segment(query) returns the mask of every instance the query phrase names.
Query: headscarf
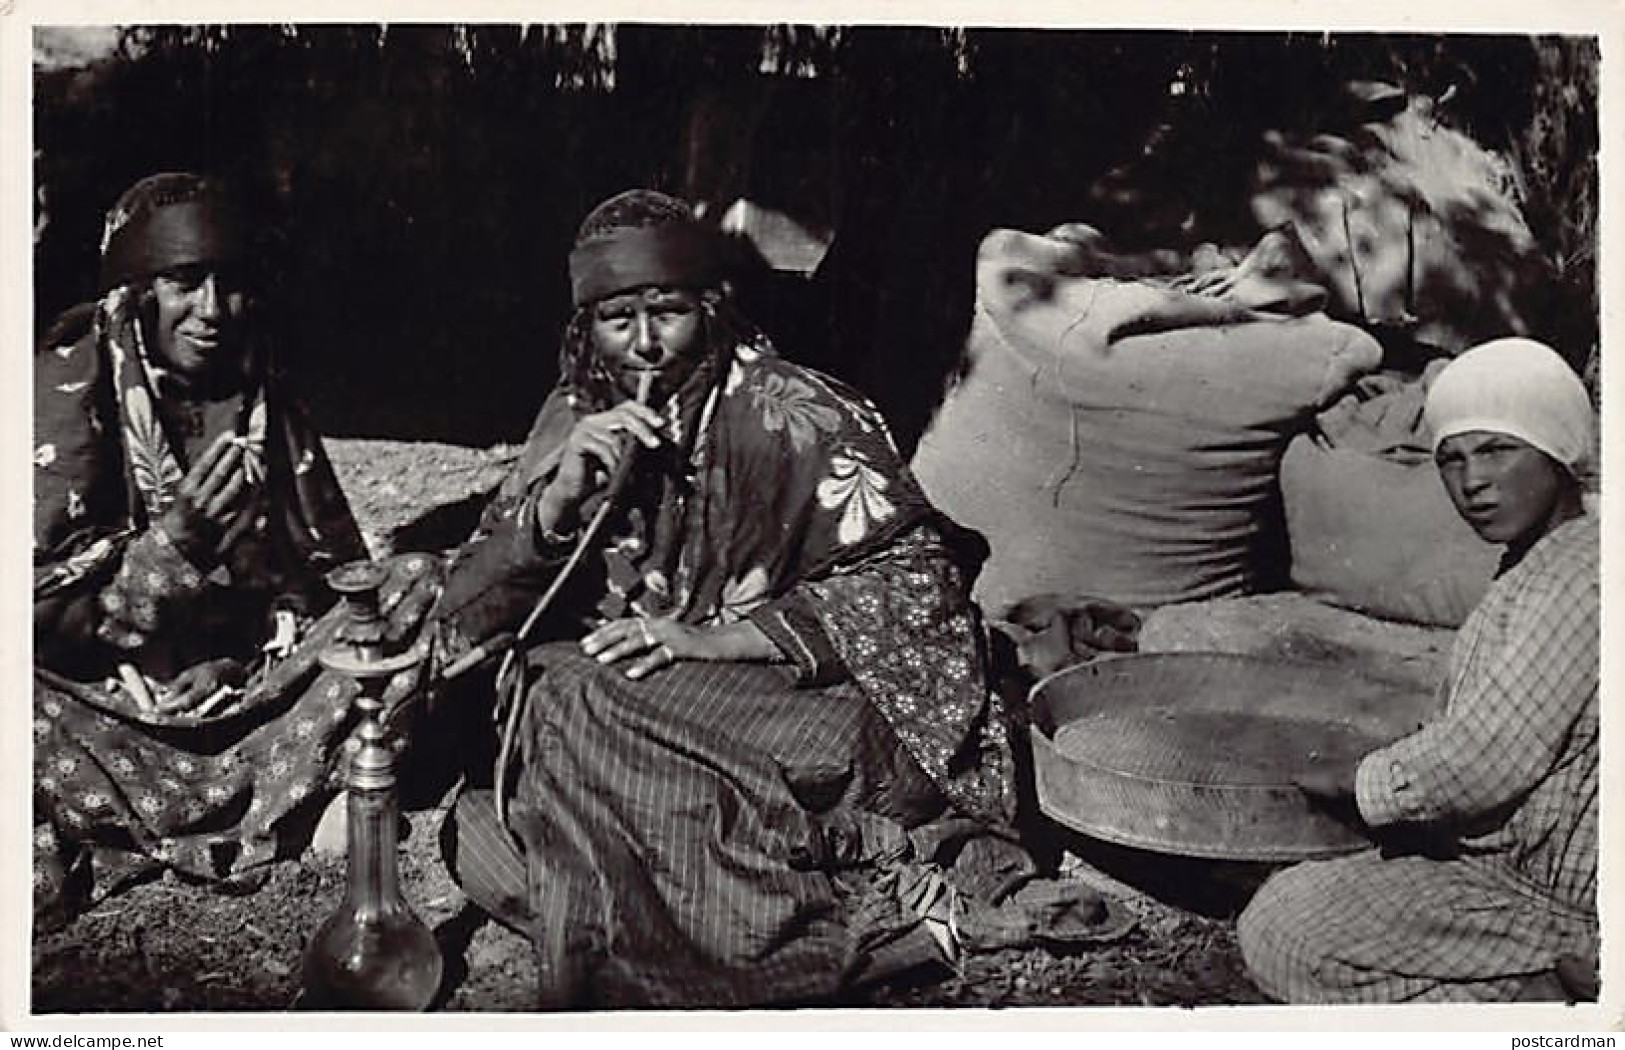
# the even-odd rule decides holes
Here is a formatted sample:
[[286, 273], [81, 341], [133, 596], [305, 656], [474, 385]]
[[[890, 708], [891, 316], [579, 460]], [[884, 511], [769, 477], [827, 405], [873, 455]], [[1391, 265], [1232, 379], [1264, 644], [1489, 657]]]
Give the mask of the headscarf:
[[569, 259], [573, 303], [579, 308], [613, 295], [644, 286], [708, 288], [719, 282], [721, 271], [720, 243], [716, 232], [698, 222], [687, 202], [650, 190], [630, 190], [604, 201], [583, 221]]
[[1494, 340], [1464, 351], [1441, 370], [1429, 389], [1425, 407], [1426, 420], [1432, 430], [1434, 452], [1447, 438], [1467, 432], [1484, 431], [1510, 435], [1531, 445], [1579, 477], [1588, 465], [1594, 450], [1594, 410], [1583, 383], [1562, 357], [1549, 347], [1531, 339], [1514, 337]]
[[[172, 504], [188, 465], [187, 443], [165, 422], [163, 368], [149, 353], [140, 303], [152, 275], [166, 269], [189, 264], [228, 265], [237, 260], [241, 241], [226, 217], [232, 211], [216, 185], [192, 173], [166, 173], [142, 179], [118, 198], [104, 224], [102, 271], [110, 285], [97, 303], [72, 308], [54, 325], [36, 356], [35, 599], [53, 596], [102, 578], [130, 539], [147, 528]], [[227, 427], [245, 440], [245, 467], [260, 486], [254, 524], [220, 554], [234, 587], [256, 578], [268, 589], [296, 588], [298, 598], [318, 591], [321, 571], [364, 554], [360, 534], [317, 436], [298, 407], [286, 398], [264, 345], [247, 349], [252, 373], [240, 391], [207, 411], [205, 444]]]
[[232, 265], [240, 262], [244, 254], [241, 220], [218, 185], [192, 173], [161, 173], [140, 180], [121, 195], [105, 218], [101, 244], [103, 293], [123, 285], [137, 285], [165, 270], [198, 263]]
[[765, 337], [732, 307], [731, 300], [719, 292], [723, 273], [721, 242], [717, 233], [701, 225], [686, 202], [656, 191], [640, 189], [619, 193], [599, 205], [581, 222], [570, 258], [572, 293], [575, 309], [562, 339], [559, 366], [560, 383], [573, 404], [599, 411], [618, 400], [617, 384], [596, 355], [592, 334], [592, 305], [605, 298], [645, 286], [686, 288], [701, 292], [708, 362], [697, 370], [714, 379], [716, 350], [740, 342], [766, 342]]

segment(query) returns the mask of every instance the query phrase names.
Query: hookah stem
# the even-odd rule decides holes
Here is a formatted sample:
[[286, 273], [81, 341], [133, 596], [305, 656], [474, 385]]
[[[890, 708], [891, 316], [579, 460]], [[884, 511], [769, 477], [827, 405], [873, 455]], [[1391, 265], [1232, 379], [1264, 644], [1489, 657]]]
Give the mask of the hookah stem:
[[[635, 437], [627, 435], [622, 440], [622, 456], [607, 483], [604, 499], [585, 529], [573, 553], [578, 555], [586, 549], [601, 530], [630, 476], [641, 446]], [[639, 370], [635, 398], [638, 404], [647, 406], [652, 393], [655, 375], [651, 369]]]
[[[636, 438], [629, 435], [624, 438], [622, 455], [606, 486], [604, 498], [584, 529], [569, 557], [524, 622], [508, 647], [496, 676], [498, 694], [509, 676], [517, 653], [541, 616], [550, 606], [602, 529], [631, 473], [639, 446]], [[505, 774], [511, 756], [522, 703], [517, 698], [509, 704], [501, 739], [496, 767], [494, 799], [498, 820], [503, 827], [507, 826], [504, 792]], [[635, 398], [639, 404], [648, 405], [656, 374], [646, 369], [639, 372]]]
[[[496, 654], [503, 653], [517, 643], [527, 638], [539, 616], [550, 606], [557, 592], [572, 574], [602, 527], [630, 473], [638, 446], [635, 439], [627, 438], [623, 444], [625, 453], [606, 485], [606, 495], [600, 506], [583, 531], [565, 564], [517, 632], [500, 632], [486, 639], [446, 666], [440, 675], [444, 681], [455, 680]], [[641, 371], [636, 399], [647, 405], [654, 377], [652, 371]], [[499, 678], [505, 674], [506, 662]]]
[[[578, 539], [571, 555], [517, 633], [515, 643], [524, 642], [542, 613], [549, 607], [564, 583], [573, 572], [602, 529], [631, 473], [639, 446], [635, 438], [628, 436], [623, 440], [622, 456], [607, 483], [604, 498]], [[639, 371], [636, 401], [647, 406], [655, 376], [652, 370]]]

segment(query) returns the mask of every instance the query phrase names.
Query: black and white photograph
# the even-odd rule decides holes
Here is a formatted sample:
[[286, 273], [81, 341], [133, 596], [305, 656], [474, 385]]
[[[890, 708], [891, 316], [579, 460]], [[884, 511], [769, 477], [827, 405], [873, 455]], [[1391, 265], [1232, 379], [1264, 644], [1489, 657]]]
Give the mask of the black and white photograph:
[[1605, 76], [1624, 54], [1618, 5], [1579, 3], [1473, 24], [1058, 23], [1011, 16], [736, 20], [444, 15], [176, 20], [159, 4], [89, 21], [29, 5], [1, 16], [32, 56], [7, 113], [6, 171], [33, 238], [8, 225], [9, 339], [32, 341], [31, 496], [33, 631], [11, 624], [17, 693], [31, 646], [31, 731], [14, 715], [14, 897], [27, 963], [7, 1024], [207, 1015], [253, 1028], [307, 1015], [768, 1016], [792, 1025], [851, 1010], [906, 1028], [915, 1017], [1097, 1020], [1108, 1007], [1231, 1027], [1290, 1007], [1377, 1008], [1400, 1030], [1433, 1007], [1496, 1004], [1512, 1028], [1576, 1031], [1617, 1028], [1624, 977], [1604, 955], [1602, 763], [1605, 257]]

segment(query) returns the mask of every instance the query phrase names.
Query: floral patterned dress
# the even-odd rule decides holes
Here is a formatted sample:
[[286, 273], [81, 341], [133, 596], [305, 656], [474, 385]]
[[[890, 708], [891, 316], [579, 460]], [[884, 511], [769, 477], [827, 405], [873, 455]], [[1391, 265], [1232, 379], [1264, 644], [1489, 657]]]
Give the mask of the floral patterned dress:
[[[465, 792], [446, 836], [450, 866], [478, 902], [529, 933], [538, 947], [542, 1006], [720, 1006], [830, 1000], [864, 971], [940, 958], [897, 892], [901, 858], [930, 859], [951, 839], [967, 886], [996, 898], [997, 884], [1032, 876], [1032, 864], [1007, 836], [1016, 801], [1007, 728], [988, 683], [980, 623], [966, 596], [972, 566], [910, 478], [875, 407], [834, 380], [776, 357], [761, 337], [746, 337], [715, 350], [665, 407], [676, 448], [641, 457], [597, 554], [583, 561], [540, 631], [529, 661], [534, 684], [525, 703], [508, 833], [494, 820], [490, 792]], [[520, 462], [489, 510], [479, 534], [456, 555], [438, 615], [447, 656], [520, 622], [563, 561], [536, 547], [533, 505], [575, 420], [606, 402], [568, 381], [545, 403]], [[632, 614], [708, 625], [749, 618], [778, 646], [782, 664], [679, 663], [636, 683], [582, 655], [575, 641], [597, 622]]]
[[[35, 671], [33, 710], [36, 902], [59, 905], [65, 876], [88, 875], [92, 900], [135, 873], [161, 864], [198, 878], [247, 878], [296, 847], [337, 786], [338, 759], [349, 728], [352, 684], [320, 673], [315, 654], [332, 636], [333, 622], [316, 620], [331, 602], [322, 579], [326, 569], [364, 554], [360, 536], [316, 435], [271, 379], [222, 400], [186, 406], [162, 400], [167, 380], [147, 356], [130, 287], [65, 315], [35, 355], [34, 607]], [[222, 541], [214, 565], [196, 566], [152, 523], [171, 504], [188, 463], [228, 428], [245, 440], [245, 463], [258, 488], [252, 505]], [[139, 677], [156, 697], [187, 667], [229, 656], [250, 668], [242, 694], [201, 717], [160, 715], [125, 684]], [[266, 647], [279, 628], [288, 644]]]

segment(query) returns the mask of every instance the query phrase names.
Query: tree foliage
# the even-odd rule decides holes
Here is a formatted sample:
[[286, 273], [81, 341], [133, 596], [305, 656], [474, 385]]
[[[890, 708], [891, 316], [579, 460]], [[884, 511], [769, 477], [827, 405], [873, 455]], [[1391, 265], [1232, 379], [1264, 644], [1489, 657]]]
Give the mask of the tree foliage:
[[1564, 293], [1552, 297], [1552, 331], [1595, 344], [1596, 42], [1571, 38], [1083, 31], [924, 27], [328, 24], [128, 27], [115, 57], [89, 69], [38, 74], [35, 111], [36, 171], [47, 219], [36, 248], [36, 302], [42, 327], [56, 310], [92, 294], [100, 214], [124, 186], [150, 171], [197, 167], [229, 178], [257, 209], [295, 364], [315, 375], [323, 423], [336, 431], [486, 441], [519, 436], [552, 376], [555, 339], [567, 312], [565, 258], [576, 221], [601, 197], [632, 184], [653, 185], [724, 205], [741, 193], [812, 216], [838, 231], [827, 263], [811, 283], [761, 275], [746, 289], [789, 353], [864, 385], [896, 417], [906, 442], [923, 424], [959, 349], [972, 307], [975, 245], [993, 225], [1043, 230], [1064, 221], [1090, 221], [1126, 243], [1250, 238], [1244, 190], [1265, 132], [1335, 125], [1348, 80], [1381, 80], [1437, 100], [1441, 116], [1514, 160], [1518, 195]]

